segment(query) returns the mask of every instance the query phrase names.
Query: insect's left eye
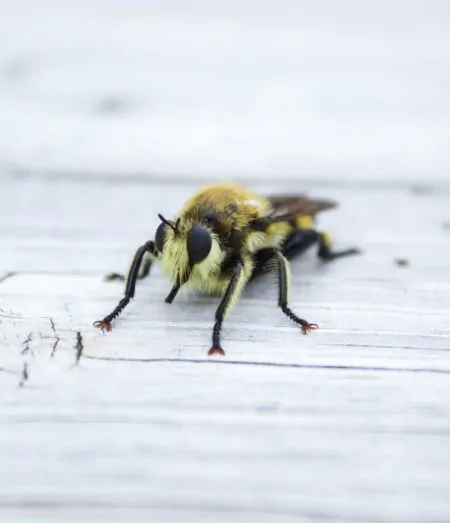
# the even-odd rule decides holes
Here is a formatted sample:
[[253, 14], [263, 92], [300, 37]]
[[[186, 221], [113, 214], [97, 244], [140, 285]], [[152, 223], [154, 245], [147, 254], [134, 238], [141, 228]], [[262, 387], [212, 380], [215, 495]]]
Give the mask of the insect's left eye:
[[162, 252], [164, 247], [165, 238], [166, 232], [168, 225], [164, 223], [161, 223], [158, 227], [155, 234], [155, 245], [158, 250], [158, 251]]
[[199, 225], [194, 225], [187, 238], [187, 248], [190, 264], [193, 265], [202, 261], [207, 257], [211, 249], [212, 243], [211, 233], [205, 228]]

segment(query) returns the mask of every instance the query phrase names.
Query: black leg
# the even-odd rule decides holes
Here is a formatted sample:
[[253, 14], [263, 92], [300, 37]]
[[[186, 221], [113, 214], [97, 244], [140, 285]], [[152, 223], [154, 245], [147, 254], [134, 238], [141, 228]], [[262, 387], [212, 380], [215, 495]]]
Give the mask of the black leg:
[[274, 256], [277, 263], [278, 275], [278, 305], [286, 316], [290, 318], [295, 323], [301, 326], [302, 333], [305, 334], [319, 327], [315, 324], [311, 324], [306, 320], [297, 316], [290, 308], [288, 305], [288, 298], [290, 279], [290, 273], [289, 262], [281, 252], [277, 250], [274, 250]]
[[[297, 230], [287, 237], [281, 248], [283, 254], [287, 259], [291, 259], [303, 253], [313, 245], [319, 241], [319, 233], [313, 229], [306, 229], [302, 230]], [[274, 259], [274, 248], [264, 248], [254, 254], [254, 266], [252, 278], [264, 272], [264, 270], [269, 268], [268, 262]]]
[[165, 297], [165, 302], [169, 304], [171, 304], [175, 298], [181, 286], [181, 284], [179, 280], [177, 280], [175, 284], [172, 288], [170, 292], [166, 298]]
[[253, 266], [252, 279], [264, 272], [270, 269], [268, 262], [273, 259], [274, 255], [274, 248], [265, 248], [256, 252], [253, 256]]
[[338, 258], [350, 255], [360, 254], [361, 250], [354, 248], [338, 251], [333, 251], [331, 247], [331, 240], [327, 234], [313, 229], [301, 229], [292, 233], [287, 239], [282, 247], [282, 251], [285, 257], [290, 259], [303, 253], [309, 248], [316, 243], [318, 243], [318, 257], [323, 261], [332, 261]]
[[238, 297], [246, 282], [246, 278], [244, 276], [244, 264], [242, 260], [239, 260], [232, 274], [230, 281], [223, 297], [216, 312], [212, 338], [212, 346], [208, 353], [209, 356], [214, 355], [224, 355], [225, 353], [221, 346], [220, 338], [223, 321], [227, 313], [237, 300]]
[[124, 296], [112, 312], [103, 318], [103, 320], [94, 322], [94, 326], [103, 330], [111, 331], [112, 329], [111, 322], [116, 319], [125, 308], [134, 296], [135, 294], [135, 288], [143, 258], [146, 252], [149, 252], [151, 255], [156, 256], [155, 246], [153, 241], [149, 241], [137, 250], [127, 277], [127, 281]]
[[360, 250], [356, 248], [352, 248], [344, 250], [338, 251], [333, 251], [331, 247], [331, 241], [328, 235], [322, 232], [323, 233], [319, 233], [319, 242], [318, 257], [323, 261], [327, 262], [332, 261], [339, 258], [351, 255], [361, 254]]
[[[139, 274], [136, 279], [139, 280], [143, 280], [149, 275], [152, 263], [152, 260], [148, 259], [143, 259], [141, 270]], [[105, 281], [115, 281], [117, 280], [122, 281], [126, 281], [126, 276], [123, 274], [112, 272], [114, 273], [107, 274], [104, 278]]]
[[289, 259], [299, 255], [303, 253], [312, 246], [319, 241], [319, 234], [316, 230], [312, 229], [295, 230], [286, 240], [282, 247], [282, 251], [285, 257]]

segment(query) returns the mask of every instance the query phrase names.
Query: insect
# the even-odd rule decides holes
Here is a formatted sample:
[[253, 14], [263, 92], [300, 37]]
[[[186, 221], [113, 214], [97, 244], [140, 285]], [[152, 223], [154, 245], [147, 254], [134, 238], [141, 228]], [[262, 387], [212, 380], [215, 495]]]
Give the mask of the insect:
[[215, 314], [215, 320], [212, 332], [212, 345], [207, 355], [225, 355], [221, 343], [221, 332], [224, 320], [235, 304], [248, 282], [266, 269], [273, 270], [277, 274], [278, 306], [287, 317], [300, 327], [303, 335], [319, 327], [298, 316], [289, 306], [290, 268], [289, 259], [304, 252], [314, 244], [318, 245], [318, 257], [327, 262], [345, 256], [360, 253], [356, 248], [339, 251], [332, 251], [329, 235], [315, 229], [315, 214], [336, 207], [336, 202], [299, 196], [280, 196], [266, 197], [232, 183], [217, 183], [203, 188], [188, 200], [175, 220], [169, 220], [159, 214], [161, 222], [156, 230], [154, 240], [148, 241], [137, 249], [127, 276], [112, 273], [104, 279], [126, 281], [124, 295], [112, 312], [93, 325], [103, 330], [112, 331], [111, 322], [117, 318], [135, 295], [136, 282], [148, 276], [153, 262], [160, 262], [163, 272], [173, 281], [173, 286], [166, 298], [166, 303], [172, 303], [181, 288], [221, 295], [221, 300]]

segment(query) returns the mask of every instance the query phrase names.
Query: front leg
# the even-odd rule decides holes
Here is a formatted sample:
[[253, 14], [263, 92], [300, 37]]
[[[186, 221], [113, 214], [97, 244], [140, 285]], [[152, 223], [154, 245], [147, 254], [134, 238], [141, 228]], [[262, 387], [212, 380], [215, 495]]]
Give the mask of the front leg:
[[208, 352], [208, 356], [219, 355], [225, 355], [225, 353], [221, 346], [220, 338], [223, 321], [227, 315], [236, 303], [239, 297], [250, 277], [252, 270], [252, 263], [250, 259], [240, 260], [237, 263], [233, 271], [230, 281], [223, 297], [216, 312], [212, 338], [212, 346]]
[[165, 298], [165, 302], [169, 304], [171, 304], [172, 303], [181, 287], [181, 284], [179, 279], [177, 279], [176, 283], [175, 283], [167, 297]]
[[103, 330], [111, 331], [112, 327], [111, 322], [117, 318], [133, 298], [135, 294], [136, 282], [140, 273], [142, 263], [145, 255], [148, 254], [150, 257], [150, 263], [147, 269], [144, 267], [145, 271], [150, 272], [151, 260], [157, 258], [158, 254], [153, 241], [149, 241], [140, 247], [136, 252], [126, 279], [125, 291], [124, 295], [112, 312], [99, 321], [94, 322], [94, 326]]

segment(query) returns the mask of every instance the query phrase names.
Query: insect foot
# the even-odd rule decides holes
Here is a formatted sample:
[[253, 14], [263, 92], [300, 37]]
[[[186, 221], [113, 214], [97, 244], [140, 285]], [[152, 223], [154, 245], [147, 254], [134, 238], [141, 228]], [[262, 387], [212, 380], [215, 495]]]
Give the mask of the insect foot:
[[97, 321], [93, 323], [93, 326], [102, 330], [106, 330], [107, 332], [111, 332], [112, 330], [112, 324], [103, 320], [101, 321]]
[[301, 325], [301, 330], [304, 335], [305, 335], [314, 330], [318, 329], [318, 325], [316, 324], [308, 323]]
[[215, 356], [213, 355], [225, 356], [225, 354], [224, 350], [220, 347], [212, 347], [208, 352], [208, 356]]

